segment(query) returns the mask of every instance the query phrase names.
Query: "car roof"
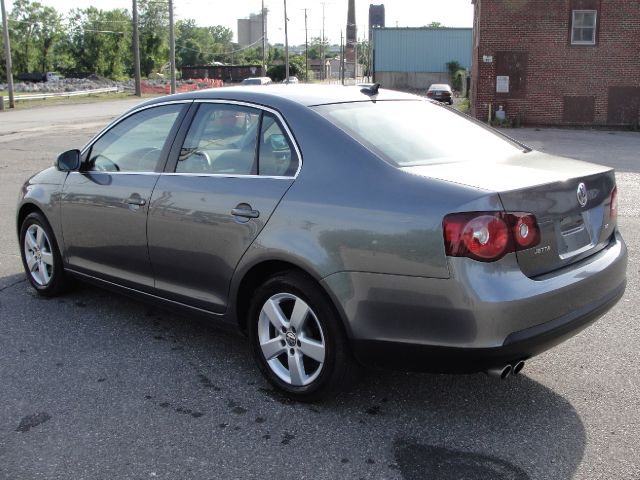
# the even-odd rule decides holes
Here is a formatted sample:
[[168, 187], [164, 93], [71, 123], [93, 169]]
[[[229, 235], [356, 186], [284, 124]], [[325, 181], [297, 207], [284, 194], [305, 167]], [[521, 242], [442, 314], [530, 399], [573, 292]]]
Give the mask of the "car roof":
[[414, 95], [380, 88], [377, 95], [371, 96], [363, 92], [363, 87], [353, 86], [328, 85], [290, 84], [273, 84], [264, 86], [225, 87], [201, 90], [174, 95], [159, 97], [144, 103], [146, 105], [181, 100], [226, 100], [243, 101], [277, 107], [281, 105], [294, 103], [303, 106], [311, 106], [338, 103], [345, 103], [363, 101], [394, 100], [424, 100], [424, 98]]
[[441, 89], [445, 88], [450, 89], [451, 87], [447, 84], [433, 84], [428, 88], [431, 89]]

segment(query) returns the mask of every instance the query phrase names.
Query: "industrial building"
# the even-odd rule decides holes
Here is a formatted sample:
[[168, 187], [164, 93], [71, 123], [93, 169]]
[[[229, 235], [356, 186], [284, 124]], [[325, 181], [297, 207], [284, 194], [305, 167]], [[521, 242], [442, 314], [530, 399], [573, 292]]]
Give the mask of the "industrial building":
[[[262, 45], [263, 32], [267, 32], [267, 8], [262, 13], [254, 14], [250, 14], [249, 18], [241, 19], [237, 19], [238, 29], [238, 44], [242, 47], [257, 44]], [[264, 17], [264, 26], [263, 23], [263, 15]]]
[[446, 63], [456, 61], [464, 68], [471, 70], [472, 40], [472, 28], [372, 28], [373, 63], [374, 79], [387, 88], [411, 88], [418, 89], [427, 88], [434, 83], [451, 83]]

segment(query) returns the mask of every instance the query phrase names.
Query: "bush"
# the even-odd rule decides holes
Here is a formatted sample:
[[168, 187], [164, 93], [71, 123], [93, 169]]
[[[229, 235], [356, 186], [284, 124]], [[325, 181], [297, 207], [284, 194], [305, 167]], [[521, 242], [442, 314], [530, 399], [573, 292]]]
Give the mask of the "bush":
[[[283, 81], [286, 77], [286, 70], [285, 65], [274, 65], [269, 67], [267, 71], [267, 76], [271, 78], [275, 82], [279, 82]], [[289, 76], [297, 76], [300, 78], [302, 72], [300, 70], [298, 66], [294, 63], [290, 63], [289, 68]]]
[[462, 82], [463, 76], [466, 70], [456, 61], [451, 61], [446, 63], [447, 68], [451, 78], [451, 85], [454, 90], [460, 92], [463, 88]]

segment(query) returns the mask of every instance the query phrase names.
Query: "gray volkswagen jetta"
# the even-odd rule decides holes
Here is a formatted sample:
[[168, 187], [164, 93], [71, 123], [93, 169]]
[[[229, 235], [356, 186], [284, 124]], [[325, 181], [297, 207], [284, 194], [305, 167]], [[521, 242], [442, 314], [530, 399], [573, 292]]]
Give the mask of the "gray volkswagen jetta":
[[612, 168], [538, 153], [452, 110], [419, 97], [374, 87], [282, 86], [226, 88], [159, 98], [146, 102], [122, 115], [81, 149], [61, 153], [54, 166], [35, 175], [22, 187], [16, 220], [26, 277], [41, 296], [59, 295], [69, 287], [73, 277], [237, 327], [248, 336], [257, 365], [270, 382], [299, 400], [314, 400], [349, 383], [358, 365], [436, 372], [493, 372], [503, 377], [520, 372], [525, 360], [567, 339], [600, 317], [620, 299], [626, 286], [627, 250], [617, 228], [617, 189]]

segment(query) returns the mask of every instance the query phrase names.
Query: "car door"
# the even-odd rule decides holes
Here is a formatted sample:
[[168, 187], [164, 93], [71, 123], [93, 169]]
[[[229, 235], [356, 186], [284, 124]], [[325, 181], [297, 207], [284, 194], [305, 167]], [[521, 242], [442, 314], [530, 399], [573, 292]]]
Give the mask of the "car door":
[[153, 290], [153, 277], [147, 249], [146, 225], [149, 201], [160, 171], [164, 167], [168, 153], [187, 105], [183, 103], [173, 103], [145, 108], [133, 113], [106, 130], [83, 154], [83, 161], [80, 171], [70, 173], [65, 183], [61, 201], [62, 225], [65, 248], [65, 260], [72, 270], [131, 287], [149, 291]]
[[276, 112], [263, 108], [234, 103], [200, 103], [181, 147], [158, 181], [151, 200], [148, 224], [149, 252], [159, 294], [176, 301], [218, 313], [225, 312], [230, 282], [236, 266], [244, 253], [265, 225], [278, 203], [292, 183], [300, 165], [300, 156], [282, 119]]

